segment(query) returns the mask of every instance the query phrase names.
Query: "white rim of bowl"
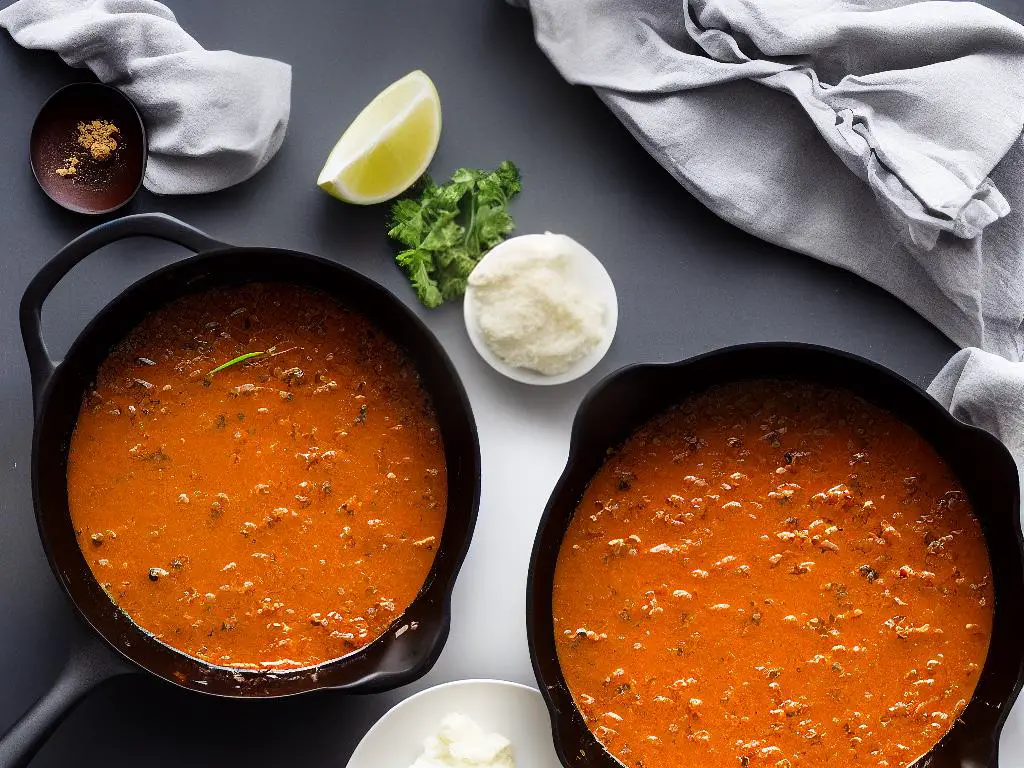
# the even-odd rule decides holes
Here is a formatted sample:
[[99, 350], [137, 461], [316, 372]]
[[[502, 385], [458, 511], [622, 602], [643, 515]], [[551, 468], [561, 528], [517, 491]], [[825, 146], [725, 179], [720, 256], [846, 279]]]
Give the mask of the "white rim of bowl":
[[351, 765], [363, 744], [371, 738], [379, 728], [382, 728], [391, 715], [412, 702], [431, 693], [441, 689], [459, 687], [474, 684], [486, 684], [518, 689], [537, 694], [542, 706], [546, 706], [538, 689], [531, 686], [506, 680], [482, 678], [471, 678], [442, 683], [432, 686], [417, 692], [399, 702], [387, 710], [366, 732], [358, 743], [347, 761], [346, 766]]
[[[575, 363], [564, 373], [549, 376], [529, 369], [512, 366], [500, 359], [487, 345], [479, 328], [472, 310], [474, 287], [467, 285], [463, 305], [463, 313], [467, 334], [473, 346], [482, 359], [496, 371], [511, 379], [524, 384], [550, 386], [571, 382], [587, 374], [601, 362], [609, 350], [617, 331], [618, 305], [616, 289], [607, 270], [601, 262], [591, 251], [571, 237], [578, 248], [577, 254], [591, 263], [587, 267], [601, 284], [606, 313], [605, 322], [607, 336], [587, 355]], [[476, 267], [481, 265], [495, 254], [499, 255], [510, 244], [528, 238], [543, 237], [547, 234], [563, 234], [559, 233], [534, 233], [509, 238], [487, 252]]]

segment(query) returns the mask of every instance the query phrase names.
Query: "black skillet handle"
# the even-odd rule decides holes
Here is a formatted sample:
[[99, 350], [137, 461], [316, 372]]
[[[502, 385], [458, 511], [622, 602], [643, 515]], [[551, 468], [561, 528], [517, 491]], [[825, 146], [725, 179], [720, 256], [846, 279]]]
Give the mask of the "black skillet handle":
[[90, 629], [76, 620], [71, 652], [67, 662], [50, 688], [0, 739], [0, 768], [25, 768], [56, 728], [83, 698], [99, 684], [111, 678], [136, 671], [129, 663], [118, 656]]
[[31, 374], [34, 406], [38, 412], [42, 394], [58, 363], [50, 358], [41, 335], [41, 312], [44, 301], [55, 286], [74, 266], [98, 249], [125, 238], [139, 236], [153, 237], [175, 243], [195, 252], [228, 247], [204, 233], [174, 218], [162, 213], [147, 213], [123, 217], [102, 224], [82, 234], [59, 251], [34, 277], [23, 294], [20, 307], [20, 325]]

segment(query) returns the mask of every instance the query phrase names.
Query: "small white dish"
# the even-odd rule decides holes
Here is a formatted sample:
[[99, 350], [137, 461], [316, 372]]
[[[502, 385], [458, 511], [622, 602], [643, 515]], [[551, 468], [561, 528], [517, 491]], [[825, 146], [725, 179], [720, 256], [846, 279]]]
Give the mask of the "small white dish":
[[[593, 253], [573, 240], [566, 254], [570, 260], [570, 273], [575, 281], [587, 292], [596, 297], [605, 307], [605, 333], [601, 342], [587, 355], [576, 362], [563, 374], [547, 375], [531, 370], [509, 365], [490, 350], [478, 325], [474, 311], [474, 290], [472, 285], [467, 287], [464, 300], [464, 316], [467, 332], [472, 344], [481, 357], [496, 371], [518, 382], [535, 385], [554, 385], [566, 383], [581, 377], [593, 369], [605, 355], [610, 347], [616, 331], [618, 315], [617, 297], [614, 285], [607, 271]], [[482, 266], [489, 261], [499, 259], [528, 240], [545, 238], [543, 234], [529, 234], [508, 239], [491, 249], [481, 260], [477, 266]]]
[[562, 768], [552, 745], [551, 727], [547, 709], [538, 690], [524, 685], [500, 680], [479, 679], [450, 682], [426, 689], [397, 704], [374, 724], [359, 743], [347, 764], [347, 768], [409, 768], [421, 754], [424, 739], [437, 733], [442, 718], [453, 711], [465, 714], [477, 722], [485, 731], [501, 733], [511, 741], [515, 763], [518, 768]]

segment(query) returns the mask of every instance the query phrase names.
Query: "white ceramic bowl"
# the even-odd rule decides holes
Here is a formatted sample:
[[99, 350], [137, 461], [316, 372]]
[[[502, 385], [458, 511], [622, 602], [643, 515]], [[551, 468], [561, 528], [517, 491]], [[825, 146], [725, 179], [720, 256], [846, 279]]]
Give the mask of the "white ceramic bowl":
[[346, 768], [408, 768], [422, 752], [422, 745], [425, 738], [436, 733], [442, 719], [447, 713], [458, 712], [473, 718], [485, 731], [500, 733], [510, 739], [517, 768], [562, 768], [553, 748], [550, 722], [547, 710], [540, 693], [536, 689], [515, 683], [497, 680], [464, 680], [438, 685], [415, 694], [389, 710], [367, 733], [356, 748]]
[[[502, 360], [489, 349], [477, 322], [473, 308], [474, 290], [472, 285], [467, 287], [464, 302], [464, 315], [467, 332], [475, 349], [490, 366], [507, 377], [522, 383], [537, 385], [555, 385], [575, 380], [592, 370], [606, 354], [611, 345], [617, 327], [618, 309], [615, 287], [607, 271], [593, 253], [575, 241], [571, 241], [572, 246], [568, 251], [570, 276], [586, 291], [597, 298], [605, 307], [605, 333], [602, 341], [589, 354], [578, 361], [564, 373], [551, 376], [527, 369], [511, 366]], [[530, 239], [545, 238], [540, 234], [530, 234], [508, 239], [491, 249], [479, 262], [478, 267], [503, 256]]]

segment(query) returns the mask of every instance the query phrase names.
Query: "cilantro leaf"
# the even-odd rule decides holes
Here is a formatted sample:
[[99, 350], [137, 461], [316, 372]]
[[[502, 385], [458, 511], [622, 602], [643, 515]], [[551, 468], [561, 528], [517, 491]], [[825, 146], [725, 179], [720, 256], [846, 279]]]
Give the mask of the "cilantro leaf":
[[430, 309], [441, 305], [444, 300], [432, 275], [435, 270], [433, 260], [428, 252], [418, 249], [409, 249], [399, 253], [396, 257], [397, 262], [407, 274], [420, 302]]
[[398, 201], [393, 208], [388, 233], [390, 237], [409, 247], [414, 247], [423, 239], [426, 226], [424, 222], [420, 205], [410, 199], [404, 199]]
[[462, 244], [465, 236], [464, 228], [452, 220], [445, 223], [439, 223], [424, 237], [420, 247], [425, 250], [444, 252]]
[[478, 210], [475, 222], [477, 230], [477, 237], [481, 247], [486, 250], [501, 242], [514, 229], [514, 222], [512, 218], [504, 208], [499, 207], [483, 206]]
[[464, 294], [468, 281], [461, 273], [445, 273], [441, 278], [438, 283], [441, 295], [446, 300], [455, 300]]
[[463, 295], [470, 274], [485, 252], [505, 239], [514, 229], [514, 222], [506, 206], [522, 190], [520, 172], [512, 162], [505, 161], [492, 171], [468, 168], [458, 168], [447, 183], [438, 185], [425, 175], [413, 191], [414, 196], [397, 201], [392, 205], [387, 235], [407, 248], [396, 255], [396, 262], [405, 271], [421, 303], [431, 309]]
[[480, 179], [478, 183], [479, 191], [477, 197], [479, 203], [503, 206], [521, 190], [521, 181], [518, 168], [510, 162], [506, 161], [499, 166], [499, 168]]
[[479, 256], [474, 257], [465, 246], [458, 246], [447, 252], [446, 257], [449, 260], [447, 266], [451, 267], [456, 273], [468, 278], [469, 273], [473, 270], [479, 260]]

